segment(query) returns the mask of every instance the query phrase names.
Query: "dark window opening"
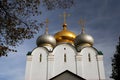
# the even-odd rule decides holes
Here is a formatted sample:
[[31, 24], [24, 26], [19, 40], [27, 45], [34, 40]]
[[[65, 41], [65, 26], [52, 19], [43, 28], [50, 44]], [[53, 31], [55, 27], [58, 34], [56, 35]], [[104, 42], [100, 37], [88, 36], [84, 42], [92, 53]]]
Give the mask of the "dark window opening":
[[91, 56], [92, 55], [88, 54], [88, 59], [90, 63], [91, 61]]
[[66, 54], [64, 54], [64, 62], [66, 62]]
[[42, 62], [42, 54], [40, 54], [40, 62]]

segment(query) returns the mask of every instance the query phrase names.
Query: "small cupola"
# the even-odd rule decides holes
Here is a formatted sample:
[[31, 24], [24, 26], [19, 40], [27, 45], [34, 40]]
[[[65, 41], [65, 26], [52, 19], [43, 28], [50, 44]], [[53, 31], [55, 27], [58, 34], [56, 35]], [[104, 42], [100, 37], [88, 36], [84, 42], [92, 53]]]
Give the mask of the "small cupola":
[[84, 24], [83, 20], [81, 23], [80, 21], [82, 28], [82, 30], [80, 34], [76, 36], [75, 40], [74, 41], [75, 46], [77, 47], [81, 46], [82, 47], [93, 46], [94, 42], [94, 40], [92, 36], [88, 34], [85, 33]]
[[48, 25], [48, 18], [46, 21], [46, 28], [45, 33], [37, 38], [36, 43], [38, 47], [43, 46], [49, 46], [54, 47], [56, 45], [56, 41], [54, 37], [48, 33], [48, 28], [47, 23]]

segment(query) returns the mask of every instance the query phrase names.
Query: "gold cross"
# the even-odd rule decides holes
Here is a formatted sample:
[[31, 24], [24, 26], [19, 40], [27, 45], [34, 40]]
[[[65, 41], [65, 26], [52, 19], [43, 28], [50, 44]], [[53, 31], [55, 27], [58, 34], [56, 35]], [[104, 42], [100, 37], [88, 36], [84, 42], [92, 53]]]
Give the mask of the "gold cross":
[[70, 17], [70, 14], [67, 14], [65, 11], [62, 16], [63, 16], [64, 20], [64, 25], [66, 22], [66, 20], [69, 15]]
[[45, 34], [46, 33], [48, 33], [48, 24], [49, 22], [48, 17], [45, 22], [46, 26]]
[[81, 19], [80, 20], [78, 23], [81, 25], [82, 29], [82, 32], [84, 32], [85, 26], [85, 20]]
[[45, 22], [46, 26], [47, 27], [48, 27], [49, 19], [48, 21], [48, 17]]

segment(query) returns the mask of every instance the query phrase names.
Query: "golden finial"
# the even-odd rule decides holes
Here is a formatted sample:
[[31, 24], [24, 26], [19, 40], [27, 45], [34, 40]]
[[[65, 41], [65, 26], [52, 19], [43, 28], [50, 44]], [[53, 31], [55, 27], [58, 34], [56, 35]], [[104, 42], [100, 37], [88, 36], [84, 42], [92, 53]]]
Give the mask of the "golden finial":
[[85, 31], [85, 20], [81, 19], [80, 20], [78, 23], [81, 25], [82, 31], [83, 34]]
[[45, 22], [46, 25], [45, 34], [48, 34], [48, 24], [49, 22], [48, 17]]
[[62, 16], [63, 16], [64, 20], [64, 24], [66, 24], [66, 20], [69, 15], [70, 17], [70, 14], [67, 14], [65, 11]]

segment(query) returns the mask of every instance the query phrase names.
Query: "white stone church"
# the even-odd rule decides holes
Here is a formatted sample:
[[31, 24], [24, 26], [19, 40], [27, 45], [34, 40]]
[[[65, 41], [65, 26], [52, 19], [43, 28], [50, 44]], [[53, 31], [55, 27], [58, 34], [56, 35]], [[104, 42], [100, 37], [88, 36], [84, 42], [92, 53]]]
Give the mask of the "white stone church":
[[58, 32], [53, 36], [49, 34], [48, 33], [48, 28], [46, 24], [46, 29], [44, 34], [39, 36], [36, 42], [37, 43], [37, 47], [33, 50], [27, 54], [27, 58], [25, 76], [25, 80], [105, 80], [105, 74], [103, 60], [103, 55], [101, 51], [98, 51], [94, 46], [93, 48], [94, 41], [93, 37], [85, 32], [84, 27], [84, 25], [82, 25], [82, 29], [80, 34], [76, 35], [75, 33], [68, 30], [67, 25], [65, 20], [64, 19], [63, 29]]

